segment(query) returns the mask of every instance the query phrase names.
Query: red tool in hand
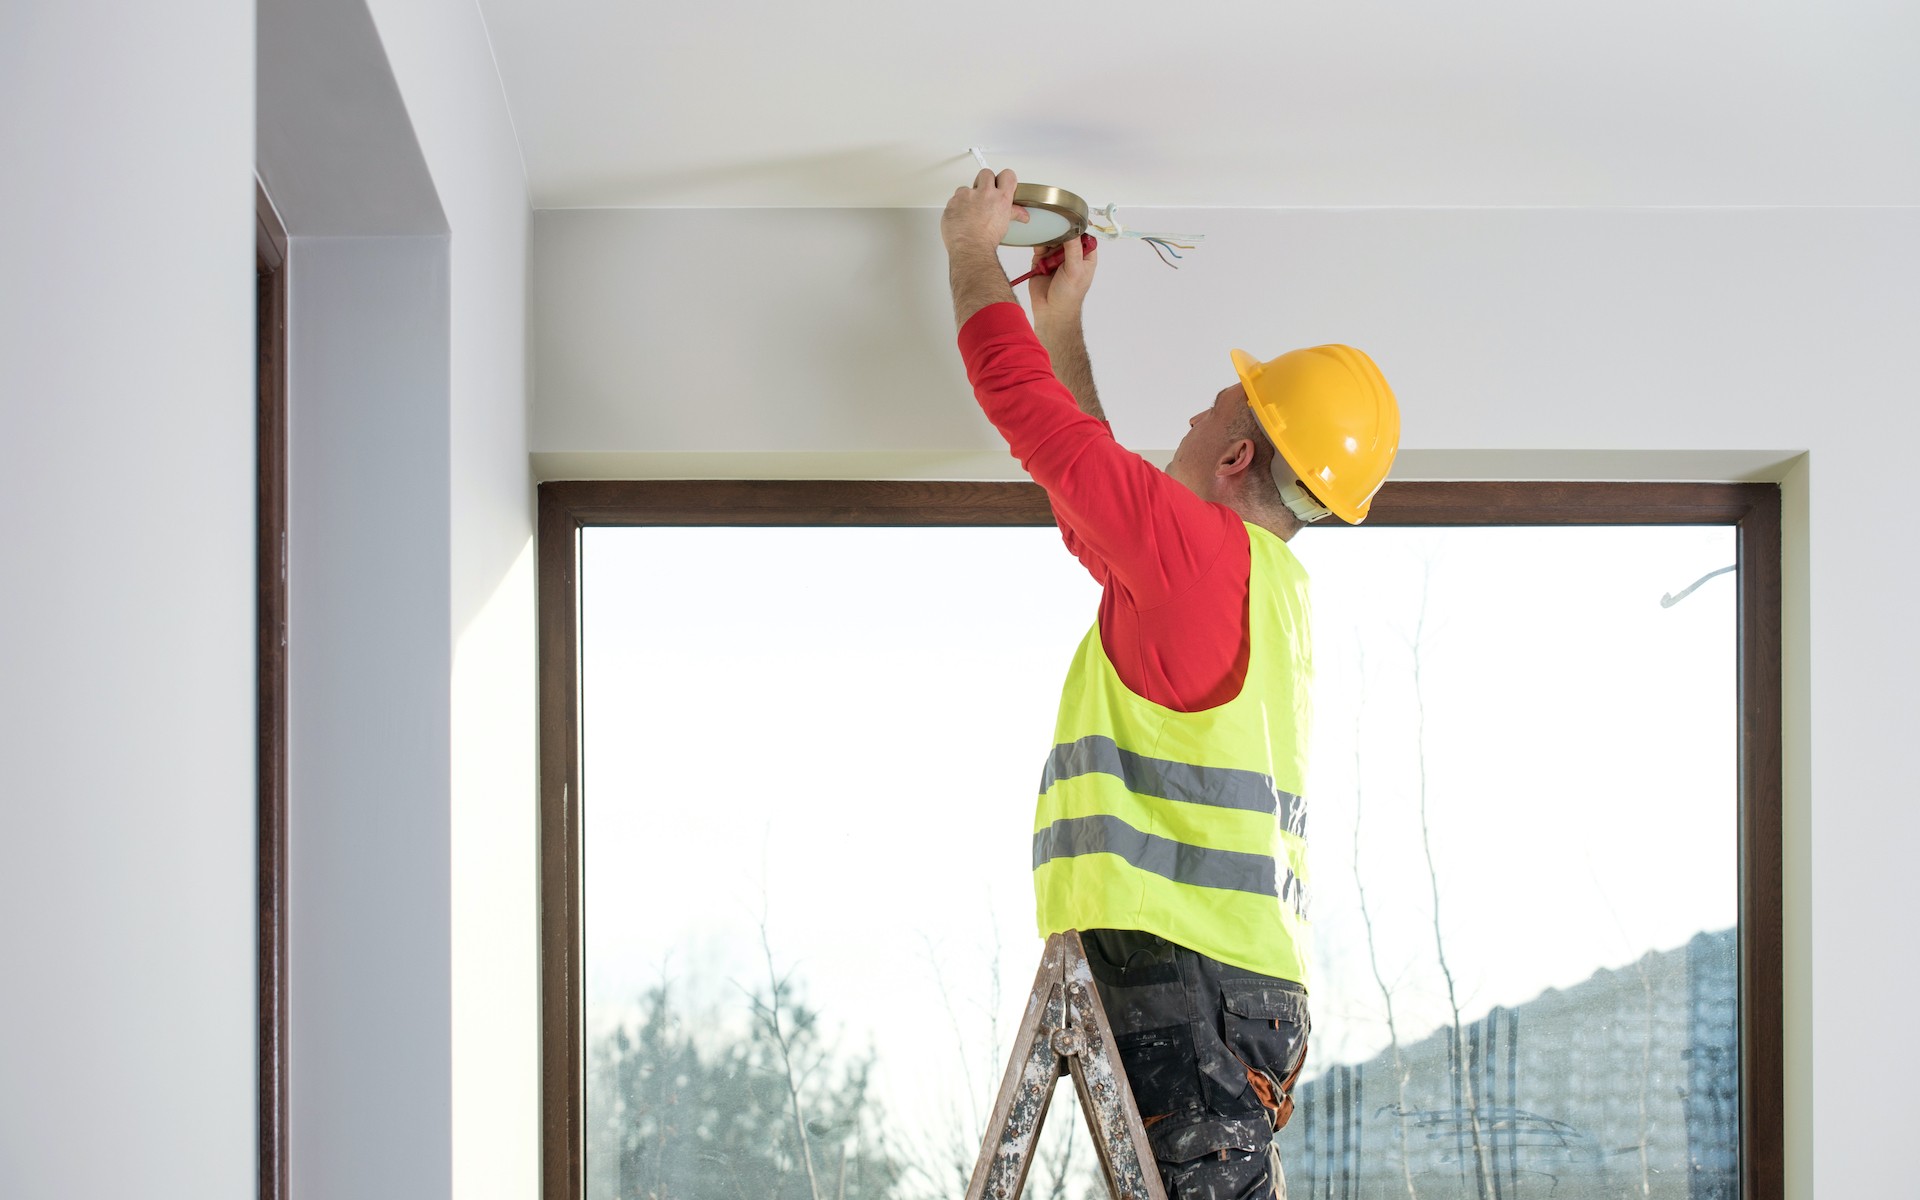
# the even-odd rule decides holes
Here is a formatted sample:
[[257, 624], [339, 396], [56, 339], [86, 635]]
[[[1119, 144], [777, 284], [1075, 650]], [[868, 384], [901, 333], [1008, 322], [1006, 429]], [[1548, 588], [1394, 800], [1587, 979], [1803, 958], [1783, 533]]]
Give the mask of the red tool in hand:
[[[1066, 253], [1063, 243], [1041, 257], [1032, 270], [1011, 281], [1009, 286], [1017, 286], [1035, 276], [1049, 276], [1057, 271], [1065, 262]], [[1081, 234], [1080, 241], [1083, 257], [1093, 253], [1098, 243], [1093, 234]]]

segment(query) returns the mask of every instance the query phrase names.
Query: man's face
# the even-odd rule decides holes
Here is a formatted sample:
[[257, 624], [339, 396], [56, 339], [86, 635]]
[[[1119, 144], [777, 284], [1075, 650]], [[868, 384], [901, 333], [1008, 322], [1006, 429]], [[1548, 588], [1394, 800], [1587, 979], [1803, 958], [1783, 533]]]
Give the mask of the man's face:
[[1215, 463], [1230, 440], [1235, 419], [1247, 402], [1244, 386], [1237, 382], [1218, 393], [1209, 407], [1194, 415], [1167, 468], [1169, 474], [1203, 497], [1209, 496]]

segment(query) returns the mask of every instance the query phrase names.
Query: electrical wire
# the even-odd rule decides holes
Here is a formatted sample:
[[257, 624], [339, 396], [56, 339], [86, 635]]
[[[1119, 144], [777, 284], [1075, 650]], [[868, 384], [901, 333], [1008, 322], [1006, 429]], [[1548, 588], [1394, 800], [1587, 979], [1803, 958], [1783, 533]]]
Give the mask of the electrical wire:
[[1104, 218], [1106, 223], [1089, 221], [1088, 227], [1103, 237], [1112, 238], [1134, 238], [1143, 240], [1154, 239], [1170, 245], [1177, 245], [1183, 249], [1194, 249], [1192, 244], [1204, 240], [1204, 235], [1127, 230], [1119, 218], [1117, 204], [1109, 204], [1101, 208], [1091, 210]]
[[1185, 257], [1179, 253], [1179, 249], [1192, 250], [1193, 246], [1172, 242], [1159, 236], [1145, 236], [1140, 239], [1150, 245], [1168, 266], [1178, 270], [1178, 264], [1173, 261]]
[[1144, 242], [1152, 248], [1162, 263], [1173, 269], [1178, 269], [1182, 250], [1191, 251], [1204, 235], [1176, 234], [1129, 230], [1120, 222], [1117, 205], [1109, 204], [1095, 211], [1105, 218], [1105, 223], [1089, 221], [1088, 230], [1108, 239], [1133, 238]]

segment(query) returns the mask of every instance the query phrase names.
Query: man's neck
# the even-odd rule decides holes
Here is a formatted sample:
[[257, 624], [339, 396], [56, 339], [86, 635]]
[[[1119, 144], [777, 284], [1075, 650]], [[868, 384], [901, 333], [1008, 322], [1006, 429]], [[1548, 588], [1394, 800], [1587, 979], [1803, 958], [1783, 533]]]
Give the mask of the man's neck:
[[1304, 525], [1289, 513], [1283, 513], [1277, 516], [1245, 501], [1239, 497], [1224, 497], [1219, 500], [1232, 509], [1245, 522], [1266, 530], [1287, 543]]

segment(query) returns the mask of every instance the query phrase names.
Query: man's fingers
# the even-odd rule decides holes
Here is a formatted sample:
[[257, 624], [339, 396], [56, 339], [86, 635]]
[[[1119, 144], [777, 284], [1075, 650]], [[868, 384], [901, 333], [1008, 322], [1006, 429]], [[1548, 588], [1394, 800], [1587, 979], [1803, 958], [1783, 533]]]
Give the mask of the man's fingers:
[[1011, 192], [1017, 185], [1017, 178], [1014, 171], [1009, 168], [1000, 172], [997, 178], [997, 186]]
[[974, 188], [979, 189], [992, 188], [995, 182], [995, 175], [989, 170], [983, 167], [977, 174], [973, 184]]
[[1015, 206], [1012, 210], [1012, 220], [1019, 222], [1027, 222], [1031, 219], [1029, 210], [1023, 207]]

